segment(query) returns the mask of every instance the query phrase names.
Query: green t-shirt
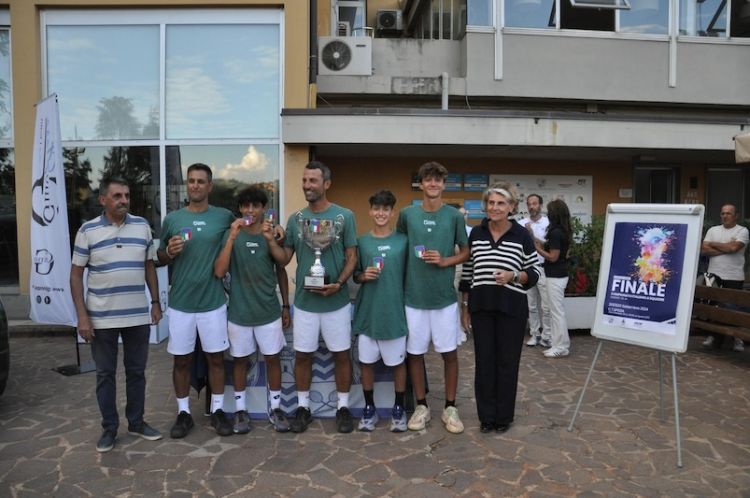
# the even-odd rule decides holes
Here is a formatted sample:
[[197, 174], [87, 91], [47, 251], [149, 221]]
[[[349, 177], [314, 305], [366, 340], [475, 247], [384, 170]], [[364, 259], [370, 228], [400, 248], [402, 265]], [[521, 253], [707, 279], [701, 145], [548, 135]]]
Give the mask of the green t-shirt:
[[381, 238], [368, 234], [361, 236], [358, 240], [358, 263], [356, 273], [362, 273], [369, 267], [374, 266], [373, 258], [380, 257], [384, 261], [378, 280], [362, 283], [356, 297], [353, 330], [377, 340], [389, 340], [406, 336], [408, 331], [404, 307], [404, 280], [409, 241], [405, 235], [394, 231], [389, 236]]
[[[278, 319], [282, 315], [276, 291], [277, 282], [276, 265], [268, 250], [267, 243], [262, 234], [251, 234], [241, 229], [233, 244], [229, 271], [231, 275], [228, 310], [228, 319], [235, 324], [245, 326], [256, 326], [270, 323]], [[226, 244], [230, 230], [226, 230], [222, 240], [222, 247]]]
[[191, 228], [191, 238], [186, 242], [182, 251], [171, 264], [171, 285], [169, 293], [169, 307], [186, 313], [198, 313], [214, 310], [227, 302], [221, 279], [214, 277], [214, 263], [221, 247], [221, 238], [235, 218], [231, 212], [223, 208], [209, 206], [207, 210], [196, 214], [185, 208], [169, 213], [164, 221], [161, 237], [161, 248], [165, 249], [169, 240], [172, 236], [181, 234], [182, 229]]
[[410, 307], [421, 309], [440, 309], [456, 302], [456, 292], [454, 286], [455, 267], [439, 268], [435, 265], [426, 263], [417, 257], [415, 248], [421, 245], [426, 250], [437, 250], [443, 258], [455, 255], [455, 246], [463, 247], [467, 245], [468, 241], [463, 217], [459, 211], [451, 206], [444, 205], [436, 212], [427, 212], [420, 206], [409, 206], [402, 209], [399, 214], [397, 229], [408, 236], [408, 253], [405, 292], [405, 304]]
[[307, 208], [297, 211], [289, 217], [286, 230], [285, 246], [293, 248], [297, 256], [296, 285], [294, 306], [305, 311], [316, 313], [330, 312], [340, 309], [349, 302], [349, 295], [347, 287], [343, 286], [341, 290], [335, 294], [327, 297], [322, 296], [304, 289], [304, 278], [315, 261], [314, 251], [307, 246], [302, 237], [300, 230], [300, 225], [304, 219], [333, 220], [339, 231], [338, 238], [327, 248], [322, 251], [321, 262], [331, 283], [336, 282], [345, 265], [345, 249], [357, 246], [356, 229], [354, 216], [352, 211], [332, 203], [324, 212], [314, 213]]

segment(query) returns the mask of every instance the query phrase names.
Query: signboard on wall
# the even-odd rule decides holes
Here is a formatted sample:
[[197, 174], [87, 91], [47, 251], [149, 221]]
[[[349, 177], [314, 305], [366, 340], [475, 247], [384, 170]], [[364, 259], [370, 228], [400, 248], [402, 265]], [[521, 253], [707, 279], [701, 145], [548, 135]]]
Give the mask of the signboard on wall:
[[496, 174], [490, 176], [489, 181], [490, 185], [497, 182], [511, 182], [519, 192], [519, 202], [517, 220], [529, 215], [526, 208], [526, 195], [537, 194], [541, 196], [544, 202], [543, 211], [547, 211], [544, 206], [551, 200], [561, 199], [568, 205], [571, 215], [580, 219], [584, 223], [591, 222], [593, 187], [593, 178], [589, 175], [530, 175]]
[[685, 352], [687, 345], [703, 221], [704, 209], [702, 205], [664, 204], [609, 204], [607, 213], [597, 294], [595, 319], [591, 332], [595, 337], [673, 352]]

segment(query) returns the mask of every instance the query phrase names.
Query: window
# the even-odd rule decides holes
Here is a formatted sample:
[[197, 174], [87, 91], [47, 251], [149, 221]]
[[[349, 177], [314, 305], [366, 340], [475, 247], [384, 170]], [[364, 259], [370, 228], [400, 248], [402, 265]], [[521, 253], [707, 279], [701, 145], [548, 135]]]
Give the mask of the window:
[[709, 36], [714, 37], [723, 36], [727, 36], [726, 30], [727, 0], [680, 0], [680, 34], [691, 36]]
[[631, 8], [628, 10], [619, 10], [619, 31], [627, 33], [664, 34], [669, 34], [669, 0], [630, 0]]
[[[750, 36], [750, 3], [746, 0], [679, 0], [679, 35], [691, 36], [745, 38]], [[730, 20], [728, 25], [727, 20], [728, 15]]]
[[544, 28], [555, 27], [555, 0], [506, 0], [505, 25], [511, 27], [536, 28]]
[[9, 14], [7, 9], [0, 9], [0, 16], [0, 285], [18, 285], [18, 256], [16, 206], [15, 170], [12, 118], [12, 99]]
[[467, 13], [467, 0], [421, 0], [422, 6], [418, 7], [420, 10], [419, 18], [416, 23], [415, 35], [424, 39], [442, 39], [447, 40], [454, 39], [462, 39], [466, 33]]
[[[545, 29], [569, 29], [599, 31], [614, 31], [626, 33], [651, 34], [665, 35], [669, 33], [669, 10], [670, 0], [504, 0], [504, 26], [511, 27]], [[558, 8], [561, 14], [557, 15]]]
[[43, 25], [46, 92], [59, 94], [70, 224], [73, 231], [101, 211], [97, 201], [98, 182], [107, 174], [119, 174], [130, 182], [132, 212], [147, 218], [157, 232], [166, 213], [185, 206], [184, 177], [188, 165], [198, 161], [210, 165], [214, 174], [214, 189], [209, 202], [235, 210], [233, 193], [250, 183], [263, 183], [270, 192], [273, 206], [278, 210], [281, 161], [280, 113], [282, 98], [281, 59], [283, 37], [280, 10], [252, 9], [209, 10], [123, 10], [114, 18], [110, 11], [51, 11], [43, 13]]
[[467, 17], [466, 24], [474, 26], [493, 26], [493, 4], [492, 0], [467, 0]]
[[674, 167], [658, 166], [644, 166], [636, 165], [634, 172], [634, 202], [639, 203], [673, 203], [678, 202], [677, 182], [677, 171]]
[[366, 36], [365, 29], [366, 0], [336, 0], [334, 7], [334, 15], [332, 18], [336, 21], [332, 23], [331, 32], [332, 35], [339, 35], [338, 27], [340, 23], [347, 23], [349, 31], [352, 36]]
[[746, 212], [743, 201], [745, 200], [746, 184], [750, 179], [750, 175], [745, 175], [744, 170], [736, 167], [720, 167], [714, 166], [708, 168], [707, 174], [706, 193], [706, 206], [705, 217], [708, 223], [715, 225], [721, 223], [719, 215], [722, 206], [728, 203], [734, 204], [738, 209], [741, 221], [746, 217], [742, 214]]

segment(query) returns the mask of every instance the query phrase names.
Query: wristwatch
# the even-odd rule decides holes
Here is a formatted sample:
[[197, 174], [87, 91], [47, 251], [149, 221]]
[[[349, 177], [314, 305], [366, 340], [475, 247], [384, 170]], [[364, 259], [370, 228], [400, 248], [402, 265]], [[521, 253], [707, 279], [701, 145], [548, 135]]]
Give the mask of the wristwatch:
[[520, 284], [520, 279], [519, 281], [520, 276], [520, 272], [518, 270], [514, 269], [513, 272], [513, 282], [517, 284]]

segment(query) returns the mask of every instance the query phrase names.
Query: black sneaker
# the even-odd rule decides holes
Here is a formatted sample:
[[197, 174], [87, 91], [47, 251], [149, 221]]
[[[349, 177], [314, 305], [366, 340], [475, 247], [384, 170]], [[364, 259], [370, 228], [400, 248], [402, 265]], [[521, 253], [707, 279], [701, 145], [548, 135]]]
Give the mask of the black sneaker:
[[351, 413], [347, 407], [342, 407], [337, 410], [336, 415], [336, 425], [338, 432], [343, 433], [351, 433], [354, 428], [354, 422]]
[[291, 431], [295, 433], [300, 433], [305, 432], [307, 428], [312, 421], [312, 417], [311, 413], [309, 409], [304, 407], [298, 407], [292, 420], [290, 424]]
[[174, 439], [178, 439], [186, 437], [189, 432], [194, 426], [194, 422], [192, 416], [188, 413], [182, 410], [178, 415], [176, 421], [172, 427], [170, 431], [170, 437]]
[[290, 429], [290, 423], [286, 415], [280, 408], [276, 408], [270, 413], [269, 418], [270, 423], [274, 426], [274, 429], [278, 432], [288, 432]]
[[230, 421], [222, 409], [219, 409], [211, 414], [210, 419], [211, 425], [215, 430], [218, 435], [223, 436], [231, 436], [234, 432], [233, 424]]
[[163, 436], [160, 432], [149, 425], [145, 421], [139, 426], [129, 426], [128, 431], [129, 434], [138, 436], [144, 439], [152, 441], [160, 440]]
[[97, 452], [103, 453], [112, 450], [115, 444], [117, 431], [113, 430], [105, 430], [98, 441], [96, 447]]

